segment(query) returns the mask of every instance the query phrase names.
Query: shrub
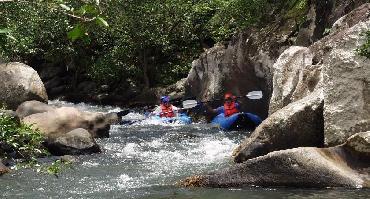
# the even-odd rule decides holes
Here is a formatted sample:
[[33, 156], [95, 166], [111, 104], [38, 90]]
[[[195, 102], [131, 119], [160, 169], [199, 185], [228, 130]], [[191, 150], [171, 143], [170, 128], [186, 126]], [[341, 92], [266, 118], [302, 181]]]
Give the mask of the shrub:
[[33, 130], [30, 125], [22, 123], [18, 123], [12, 118], [4, 114], [0, 114], [0, 156], [7, 158], [21, 158], [27, 160], [31, 160], [37, 157], [48, 154], [47, 150], [42, 146], [42, 142], [45, 140], [41, 133], [37, 130]]

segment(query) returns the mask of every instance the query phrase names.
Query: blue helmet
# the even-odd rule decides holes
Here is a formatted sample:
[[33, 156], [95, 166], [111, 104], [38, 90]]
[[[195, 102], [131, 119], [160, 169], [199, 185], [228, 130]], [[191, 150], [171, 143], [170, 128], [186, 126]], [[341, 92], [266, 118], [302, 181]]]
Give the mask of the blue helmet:
[[170, 97], [168, 96], [161, 96], [160, 100], [162, 104], [163, 103], [168, 103], [170, 101]]

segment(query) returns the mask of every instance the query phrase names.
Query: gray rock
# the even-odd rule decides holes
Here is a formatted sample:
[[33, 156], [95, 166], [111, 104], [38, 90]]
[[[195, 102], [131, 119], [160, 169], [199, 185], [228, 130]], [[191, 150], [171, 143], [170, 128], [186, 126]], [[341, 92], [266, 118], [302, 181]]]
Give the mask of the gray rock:
[[[77, 128], [82, 128], [86, 129], [90, 132], [93, 137], [109, 137], [109, 131], [111, 123], [111, 119], [107, 119], [106, 115], [102, 113], [84, 112], [72, 107], [60, 107], [62, 108], [57, 108], [51, 111], [41, 113], [33, 114], [23, 118], [23, 122], [27, 124], [33, 124], [33, 127], [41, 130], [47, 137], [52, 138], [58, 137], [67, 133]], [[111, 118], [111, 116], [108, 117]]]
[[278, 186], [301, 187], [307, 188], [312, 187], [318, 188], [335, 187], [362, 188], [370, 187], [370, 177], [369, 173], [362, 173], [363, 169], [369, 168], [369, 164], [363, 166], [359, 166], [353, 157], [343, 147], [325, 148], [302, 147], [298, 148], [272, 152], [264, 156], [248, 160], [243, 163], [235, 165], [228, 169], [214, 172], [207, 175], [189, 177], [180, 183], [182, 186], [209, 187], [236, 187], [255, 186], [274, 187]]
[[0, 102], [5, 104], [9, 109], [15, 110], [19, 105], [25, 101], [34, 100], [42, 101], [43, 102], [47, 102], [48, 98], [45, 88], [41, 80], [36, 71], [29, 66], [21, 63], [13, 62], [12, 63], [2, 64], [0, 66]]
[[71, 155], [64, 155], [60, 157], [60, 160], [63, 162], [69, 163], [73, 163], [77, 162], [77, 158]]
[[54, 155], [76, 155], [96, 153], [101, 152], [100, 148], [96, 143], [94, 139], [88, 131], [84, 129], [80, 128], [71, 131], [54, 139], [49, 139], [46, 144], [47, 147], [50, 152]]
[[322, 94], [318, 91], [312, 93], [308, 96], [302, 99], [292, 103], [277, 111], [271, 115], [258, 126], [251, 136], [242, 142], [242, 144], [233, 152], [234, 161], [239, 163], [268, 153], [274, 151], [304, 146], [316, 146], [318, 147], [323, 146], [323, 101]]
[[271, 114], [287, 105], [292, 102], [299, 100], [306, 96], [315, 90], [320, 81], [322, 81], [321, 74], [321, 70], [320, 66], [313, 66], [312, 64], [313, 54], [308, 48], [304, 47], [292, 46], [283, 52], [273, 66], [274, 70], [273, 83], [273, 92], [270, 101], [269, 110], [269, 114]]
[[[345, 29], [332, 35], [327, 40], [323, 40], [321, 44], [330, 49], [325, 55], [323, 60], [324, 92], [325, 103], [324, 108], [325, 132], [325, 142], [328, 146], [332, 146], [344, 143], [348, 137], [358, 132], [366, 131], [370, 130], [370, 60], [360, 56], [354, 50], [365, 42], [364, 36], [360, 34], [370, 29], [370, 19], [365, 22], [361, 22], [350, 28]], [[368, 9], [370, 14], [370, 3]]]
[[348, 138], [348, 139], [345, 145], [347, 147], [354, 151], [363, 155], [367, 155], [370, 161], [370, 131], [366, 131], [368, 132], [363, 132], [355, 134]]
[[28, 101], [24, 102], [20, 105], [18, 107], [16, 111], [16, 113], [19, 117], [19, 118], [23, 119], [23, 118], [33, 114], [40, 113], [41, 113], [54, 110], [54, 108], [45, 103], [33, 100], [34, 101]]

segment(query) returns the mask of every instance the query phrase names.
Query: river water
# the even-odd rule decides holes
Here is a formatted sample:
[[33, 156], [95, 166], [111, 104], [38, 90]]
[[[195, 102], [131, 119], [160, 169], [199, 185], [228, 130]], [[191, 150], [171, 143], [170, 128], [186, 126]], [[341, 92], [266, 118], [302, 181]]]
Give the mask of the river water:
[[[111, 127], [110, 138], [96, 139], [103, 151], [102, 153], [77, 157], [77, 162], [70, 168], [64, 169], [57, 177], [50, 175], [36, 172], [30, 169], [21, 169], [0, 177], [0, 192], [3, 198], [146, 198], [150, 199], [154, 198], [169, 199], [175, 198], [186, 199], [215, 199], [266, 198], [370, 198], [370, 190], [326, 189], [322, 190], [310, 189], [269, 188], [251, 187], [240, 189], [181, 188], [174, 185], [180, 180], [188, 176], [200, 174], [219, 169], [226, 168], [232, 164], [231, 156], [232, 150], [250, 133], [246, 132], [225, 132], [205, 124], [182, 125], [178, 124], [162, 124], [152, 120], [145, 120], [129, 125], [115, 125]], [[57, 106], [73, 106], [83, 110], [109, 112], [120, 110], [117, 108], [106, 106], [92, 106], [84, 104], [74, 104], [51, 100], [50, 104]], [[138, 113], [128, 114], [125, 119], [140, 119], [144, 116]]]

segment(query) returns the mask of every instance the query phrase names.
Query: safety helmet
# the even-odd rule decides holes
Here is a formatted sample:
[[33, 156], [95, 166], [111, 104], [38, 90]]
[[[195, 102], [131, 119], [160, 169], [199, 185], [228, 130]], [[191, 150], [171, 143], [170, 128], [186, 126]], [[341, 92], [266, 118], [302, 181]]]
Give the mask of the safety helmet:
[[225, 93], [224, 98], [224, 100], [235, 100], [236, 98], [233, 94], [228, 92], [229, 93]]
[[170, 101], [170, 97], [168, 96], [161, 96], [160, 100], [162, 104], [163, 103], [168, 103]]

